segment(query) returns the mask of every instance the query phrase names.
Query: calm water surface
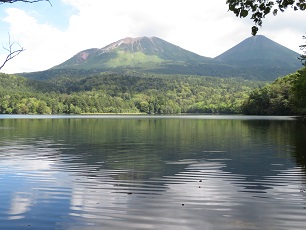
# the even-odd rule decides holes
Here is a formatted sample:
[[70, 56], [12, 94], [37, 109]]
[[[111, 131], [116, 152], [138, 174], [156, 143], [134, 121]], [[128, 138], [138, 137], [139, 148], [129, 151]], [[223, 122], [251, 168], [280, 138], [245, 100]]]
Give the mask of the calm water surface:
[[285, 117], [201, 116], [0, 116], [0, 229], [139, 229], [203, 229], [228, 230], [245, 229], [286, 230], [305, 229], [306, 223], [306, 125], [291, 118]]

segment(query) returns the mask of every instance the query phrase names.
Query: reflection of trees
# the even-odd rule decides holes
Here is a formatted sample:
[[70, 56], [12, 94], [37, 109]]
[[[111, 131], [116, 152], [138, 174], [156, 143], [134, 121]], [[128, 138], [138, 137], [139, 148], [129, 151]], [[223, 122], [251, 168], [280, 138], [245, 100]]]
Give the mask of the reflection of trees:
[[[292, 168], [296, 166], [303, 168], [304, 174], [306, 170], [306, 141], [306, 127], [300, 120], [280, 121], [258, 121], [248, 122], [249, 130], [253, 138], [262, 138], [262, 140], [270, 140], [270, 147], [274, 156], [270, 161], [266, 155], [264, 158], [263, 164], [255, 164], [261, 167], [266, 167], [265, 171], [269, 173], [269, 174], [265, 176], [272, 176], [271, 174], [283, 169], [279, 169], [273, 170], [272, 165], [282, 164], [284, 169], [289, 168], [288, 169]], [[296, 164], [293, 164], [288, 158], [289, 155]], [[279, 159], [280, 161], [275, 160]]]
[[292, 127], [290, 131], [291, 131], [292, 135], [290, 139], [291, 142], [294, 148], [294, 152], [293, 150], [292, 155], [293, 156], [298, 166], [302, 167], [305, 173], [306, 171], [306, 125], [301, 122], [303, 121], [298, 121], [294, 127]]
[[[27, 193], [15, 193], [27, 189], [18, 183], [5, 183], [14, 186], [7, 189], [12, 192], [10, 213], [27, 221], [35, 215], [40, 218], [51, 210], [55, 210], [52, 220], [64, 219], [74, 226], [94, 220], [98, 224], [118, 227], [118, 221], [125, 224], [146, 221], [146, 226], [167, 225], [175, 227], [180, 226], [191, 226], [195, 229], [199, 229], [206, 223], [216, 223], [220, 227], [220, 221], [237, 220], [244, 220], [233, 228], [244, 228], [248, 224], [257, 229], [263, 229], [268, 226], [293, 226], [289, 218], [282, 220], [285, 210], [294, 210], [295, 218], [304, 215], [299, 206], [303, 198], [299, 190], [299, 169], [291, 170], [296, 165], [288, 159], [287, 153], [295, 155], [297, 162], [305, 167], [305, 161], [298, 159], [304, 155], [303, 144], [305, 140], [305, 127], [294, 121], [262, 121], [179, 119], [157, 119], [81, 119], [27, 120], [0, 120], [0, 146], [11, 163], [23, 172], [23, 178], [28, 185], [25, 171], [34, 171], [36, 187], [42, 188], [33, 195], [31, 190]], [[12, 145], [12, 151], [5, 147]], [[300, 211], [293, 209], [295, 204]], [[262, 198], [269, 198], [265, 203]], [[17, 182], [20, 177], [14, 177]], [[30, 157], [23, 156], [28, 153]]]
[[259, 136], [271, 140], [271, 144], [276, 147], [275, 152], [281, 157], [287, 157], [287, 153], [288, 154], [293, 157], [295, 162], [296, 162], [297, 166], [302, 167], [306, 172], [306, 125], [300, 120], [296, 120], [292, 121], [259, 121], [249, 122], [250, 132], [253, 132], [254, 137]]
[[[121, 180], [145, 180], [150, 178], [174, 175], [185, 170], [186, 164], [166, 164], [165, 162], [187, 159], [232, 159], [224, 162], [226, 166], [223, 170], [236, 174], [246, 176], [247, 180], [259, 180], [266, 176], [273, 175], [277, 173], [274, 169], [285, 169], [294, 166], [287, 159], [286, 153], [291, 153], [294, 146], [295, 148], [294, 158], [305, 168], [305, 162], [303, 146], [303, 140], [305, 140], [305, 125], [304, 129], [294, 121], [250, 120], [246, 121], [238, 120], [216, 120], [171, 118], [167, 119], [154, 118], [150, 119], [138, 117], [139, 119], [35, 119], [27, 120], [13, 119], [0, 121], [0, 127], [7, 127], [1, 131], [0, 136], [9, 141], [16, 138], [35, 141], [42, 139], [48, 139], [56, 143], [65, 145], [61, 150], [61, 161], [71, 164], [79, 165], [88, 169], [81, 172], [94, 177], [100, 170], [125, 170], [125, 173], [116, 174], [113, 178]], [[278, 168], [273, 168], [272, 164], [279, 164]]]

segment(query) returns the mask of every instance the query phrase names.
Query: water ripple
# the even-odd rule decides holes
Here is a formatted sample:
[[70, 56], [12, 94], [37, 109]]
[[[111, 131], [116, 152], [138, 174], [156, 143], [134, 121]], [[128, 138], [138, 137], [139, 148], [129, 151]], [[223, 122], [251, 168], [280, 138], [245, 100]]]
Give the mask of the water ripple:
[[[262, 131], [261, 123], [248, 125], [243, 122], [238, 122], [238, 129], [235, 125], [237, 121], [223, 122], [218, 135], [222, 135], [231, 126], [235, 131], [225, 137], [230, 138], [235, 135], [236, 144], [227, 139], [228, 147], [223, 140], [212, 139], [217, 127], [209, 121], [202, 122], [195, 119], [190, 123], [181, 123], [182, 131], [177, 133], [175, 121], [168, 121], [171, 125], [154, 135], [154, 129], [161, 121], [150, 120], [150, 129], [139, 122], [130, 129], [129, 122], [120, 128], [120, 133], [116, 127], [120, 120], [110, 121], [99, 126], [96, 122], [83, 136], [75, 137], [88, 127], [88, 121], [83, 125], [76, 122], [58, 120], [65, 130], [70, 130], [73, 135], [61, 136], [57, 131], [51, 139], [49, 132], [57, 124], [52, 123], [45, 135], [33, 135], [25, 129], [26, 137], [9, 140], [4, 138], [0, 145], [0, 229], [7, 229], [165, 229], [207, 229], [230, 230], [267, 229], [276, 230], [280, 229], [301, 230], [305, 228], [306, 204], [305, 168], [294, 163], [288, 154], [294, 146], [287, 147], [291, 142], [285, 143], [289, 138], [280, 139], [278, 135], [267, 138], [267, 130]], [[210, 126], [214, 127], [209, 134], [199, 132], [195, 134], [189, 130], [190, 125], [206, 131]], [[99, 136], [94, 130], [95, 126], [107, 134]], [[163, 136], [165, 132], [172, 133], [168, 139]], [[275, 143], [263, 143], [268, 139], [274, 139]], [[94, 134], [86, 139], [90, 130]], [[71, 128], [74, 124], [77, 129]]]

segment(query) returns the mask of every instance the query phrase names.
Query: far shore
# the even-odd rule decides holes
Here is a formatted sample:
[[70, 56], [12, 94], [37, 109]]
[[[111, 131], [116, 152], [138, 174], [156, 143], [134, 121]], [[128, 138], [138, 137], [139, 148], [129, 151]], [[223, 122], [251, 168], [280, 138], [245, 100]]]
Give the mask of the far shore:
[[148, 113], [82, 113], [79, 115], [145, 115]]

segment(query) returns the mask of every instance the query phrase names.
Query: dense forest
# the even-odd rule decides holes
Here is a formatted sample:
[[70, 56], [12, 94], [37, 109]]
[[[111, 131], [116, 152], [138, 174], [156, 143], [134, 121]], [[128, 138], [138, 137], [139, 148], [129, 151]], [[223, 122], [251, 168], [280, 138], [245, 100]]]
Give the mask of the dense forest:
[[262, 115], [306, 115], [306, 67], [296, 72], [271, 82], [251, 81], [239, 78], [223, 78], [199, 76], [146, 74], [133, 71], [117, 72], [106, 72], [83, 77], [79, 76], [65, 75], [47, 80], [35, 80], [13, 75], [0, 74], [0, 114], [71, 114], [94, 113], [135, 113], [158, 114], [199, 113], [245, 114]]
[[49, 81], [37, 81], [18, 76], [2, 74], [0, 74], [0, 113], [5, 114], [70, 114], [93, 113], [136, 113], [159, 114], [196, 113], [241, 113], [241, 105], [248, 98], [248, 94], [254, 89], [263, 86], [264, 82], [254, 82], [237, 78], [224, 78], [178, 75], [160, 75], [139, 73], [131, 72], [111, 73], [103, 73], [94, 75], [87, 77], [72, 77], [64, 76], [50, 79]]
[[241, 112], [245, 114], [268, 115], [306, 115], [306, 67], [297, 72], [278, 79], [273, 82], [262, 87], [253, 90], [250, 94], [247, 100], [243, 103], [241, 108]]

